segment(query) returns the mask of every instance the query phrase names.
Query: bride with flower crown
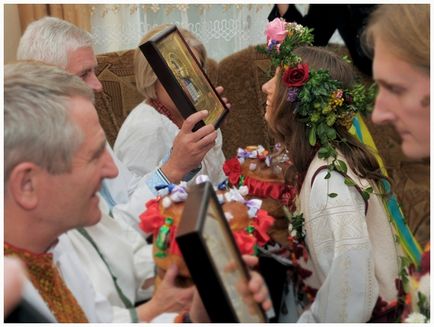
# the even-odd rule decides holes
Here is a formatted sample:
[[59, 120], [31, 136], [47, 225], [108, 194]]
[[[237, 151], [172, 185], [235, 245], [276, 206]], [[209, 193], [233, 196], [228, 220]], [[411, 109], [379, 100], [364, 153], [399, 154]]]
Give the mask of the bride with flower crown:
[[418, 263], [420, 259], [420, 248], [403, 222], [403, 217], [390, 210], [392, 197], [389, 181], [372, 151], [349, 132], [354, 116], [368, 110], [375, 94], [373, 89], [355, 83], [351, 65], [325, 49], [309, 46], [312, 41], [311, 31], [303, 26], [276, 19], [267, 26], [267, 46], [262, 50], [271, 57], [271, 63], [276, 67], [275, 76], [261, 87], [267, 98], [265, 119], [276, 141], [280, 142], [293, 164], [285, 173], [286, 182], [290, 185], [298, 185], [298, 196], [289, 215], [289, 243], [292, 266], [288, 274], [288, 289], [282, 306], [290, 310], [286, 321], [309, 322], [393, 322], [398, 318], [402, 310], [404, 268], [410, 262]]

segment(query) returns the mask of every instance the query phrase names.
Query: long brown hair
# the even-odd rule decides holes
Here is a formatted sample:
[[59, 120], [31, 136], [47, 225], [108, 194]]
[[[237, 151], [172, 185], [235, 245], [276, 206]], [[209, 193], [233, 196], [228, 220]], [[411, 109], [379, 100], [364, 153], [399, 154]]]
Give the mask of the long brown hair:
[[[274, 97], [273, 102], [274, 105], [270, 115], [268, 126], [271, 133], [275, 138], [276, 141], [284, 145], [293, 164], [287, 171], [285, 175], [286, 181], [291, 184], [300, 183], [300, 180], [295, 180], [296, 176], [304, 176], [319, 147], [313, 147], [309, 144], [308, 137], [308, 130], [305, 124], [299, 120], [294, 112], [297, 104], [292, 102], [287, 101], [287, 87], [282, 81], [282, 70], [277, 77]], [[362, 178], [369, 179], [377, 183], [381, 179], [385, 178], [382, 174], [378, 163], [374, 156], [366, 147], [347, 131], [344, 127], [336, 126], [336, 131], [339, 136], [332, 144], [345, 158], [356, 175]], [[354, 71], [351, 65], [340, 58], [335, 54], [323, 48], [309, 46], [297, 48], [294, 52], [302, 58], [303, 62], [308, 64], [310, 70], [324, 69], [328, 71], [332, 78], [341, 82], [343, 88], [351, 88], [355, 78]], [[345, 142], [340, 141], [345, 138]]]
[[373, 49], [376, 41], [386, 43], [389, 48], [391, 53], [409, 63], [413, 66], [419, 67], [423, 71], [429, 75], [430, 71], [430, 4], [382, 4], [370, 15], [368, 24], [362, 36], [364, 48], [372, 57]]

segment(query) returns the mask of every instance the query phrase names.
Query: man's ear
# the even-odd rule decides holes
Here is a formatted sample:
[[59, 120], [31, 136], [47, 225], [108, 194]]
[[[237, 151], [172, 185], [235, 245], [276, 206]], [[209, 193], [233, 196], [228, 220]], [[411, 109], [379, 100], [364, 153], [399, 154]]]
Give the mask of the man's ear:
[[38, 200], [37, 192], [36, 191], [38, 176], [41, 172], [41, 168], [33, 163], [29, 162], [23, 162], [14, 167], [9, 177], [7, 184], [7, 191], [13, 198], [15, 202], [25, 210], [32, 210], [37, 206]]

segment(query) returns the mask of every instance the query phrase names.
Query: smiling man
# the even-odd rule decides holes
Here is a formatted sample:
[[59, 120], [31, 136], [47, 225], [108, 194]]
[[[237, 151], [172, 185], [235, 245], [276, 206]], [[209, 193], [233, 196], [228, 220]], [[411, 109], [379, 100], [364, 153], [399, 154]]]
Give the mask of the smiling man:
[[[24, 262], [30, 282], [25, 285], [24, 298], [40, 311], [43, 316], [58, 322], [113, 322], [114, 311], [107, 298], [94, 288], [70, 240], [65, 233], [72, 229], [97, 224], [101, 218], [97, 193], [103, 179], [116, 177], [118, 171], [105, 145], [105, 137], [93, 105], [93, 93], [83, 81], [59, 68], [39, 63], [23, 62], [5, 66], [4, 83], [4, 141], [5, 145], [4, 228], [4, 252], [6, 256], [16, 256]], [[137, 313], [141, 321], [152, 321], [156, 318], [161, 322], [173, 321], [177, 313], [160, 314], [169, 300], [157, 295], [159, 291]], [[259, 274], [252, 272], [249, 288], [257, 302], [262, 304], [265, 311], [271, 307], [264, 281]], [[196, 291], [190, 311], [193, 322], [208, 321], [208, 317], [199, 296]], [[181, 294], [167, 288], [168, 281], [173, 282], [177, 272], [175, 267], [171, 267], [159, 288], [163, 289], [178, 302], [184, 302]], [[153, 307], [145, 306], [153, 302]]]
[[[140, 176], [133, 173], [115, 156], [108, 142], [107, 149], [112, 157], [119, 171], [119, 175], [113, 179], [103, 181], [100, 193], [115, 219], [133, 226], [138, 232], [142, 233], [138, 225], [139, 221], [138, 217], [144, 210], [143, 203], [157, 195], [154, 187], [179, 182], [187, 175], [190, 180], [197, 172], [197, 168], [206, 154], [214, 145], [217, 133], [213, 127], [208, 125], [195, 132], [192, 131], [193, 126], [208, 115], [204, 110], [191, 116], [185, 122], [179, 134], [180, 141], [173, 145], [176, 150], [167, 154], [167, 160], [144, 176]], [[53, 17], [44, 17], [29, 24], [20, 40], [17, 52], [17, 60], [34, 60], [58, 66], [79, 77], [95, 92], [101, 92], [103, 88], [95, 73], [97, 62], [93, 47], [93, 39], [89, 33], [66, 21]], [[185, 155], [185, 153], [191, 153], [196, 155]]]
[[109, 322], [113, 319], [111, 305], [102, 297], [96, 293], [64, 233], [73, 228], [93, 225], [99, 222], [101, 215], [97, 194], [103, 179], [116, 177], [118, 171], [105, 146], [105, 137], [93, 105], [93, 93], [80, 79], [66, 73], [61, 69], [40, 64], [22, 63], [5, 66], [4, 95], [5, 189], [4, 201], [4, 254], [18, 256], [26, 265], [33, 290], [31, 300], [48, 316], [52, 315], [59, 322]]
[[[127, 278], [129, 273], [135, 275], [129, 247], [114, 237], [105, 240], [119, 247], [118, 259], [125, 271], [121, 279], [112, 275], [112, 270], [100, 255], [89, 253], [96, 250], [86, 244], [87, 240], [76, 241], [71, 233], [83, 227], [101, 226], [101, 218], [108, 220], [100, 211], [98, 193], [103, 179], [116, 177], [118, 170], [106, 147], [106, 139], [93, 104], [93, 92], [83, 81], [59, 68], [39, 63], [23, 62], [6, 66], [4, 83], [5, 113], [5, 190], [4, 251], [6, 256], [17, 256], [25, 263], [31, 283], [26, 284], [25, 298], [39, 309], [43, 315], [59, 322], [129, 322], [129, 313], [138, 321], [151, 321], [155, 318], [172, 321], [175, 312], [183, 308], [193, 295], [193, 289], [179, 289], [174, 286], [177, 269], [172, 267], [151, 300], [135, 308], [133, 303], [125, 307], [116, 302], [116, 291], [111, 291], [112, 283], [128, 282], [133, 289], [140, 284], [133, 277]], [[110, 226], [115, 228], [114, 232], [121, 233], [119, 228], [108, 223], [98, 233], [104, 237], [104, 230]], [[134, 294], [126, 293], [129, 298], [134, 298]], [[165, 318], [161, 315], [169, 311]]]

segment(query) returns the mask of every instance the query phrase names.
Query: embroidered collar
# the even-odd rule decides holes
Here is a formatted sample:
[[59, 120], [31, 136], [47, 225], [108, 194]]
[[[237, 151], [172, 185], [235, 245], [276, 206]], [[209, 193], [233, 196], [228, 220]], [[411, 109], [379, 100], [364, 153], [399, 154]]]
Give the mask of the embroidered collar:
[[84, 322], [88, 322], [87, 317], [72, 293], [65, 283], [53, 261], [53, 255], [49, 253], [36, 254], [31, 252], [14, 246], [5, 242], [4, 245], [4, 254], [17, 257], [25, 263], [28, 271], [30, 280], [48, 306], [58, 322], [72, 322], [77, 323]]
[[152, 106], [156, 111], [170, 119], [173, 123], [177, 126], [173, 113], [165, 106], [159, 101], [155, 99], [150, 99], [146, 102], [148, 102], [148, 104]]

